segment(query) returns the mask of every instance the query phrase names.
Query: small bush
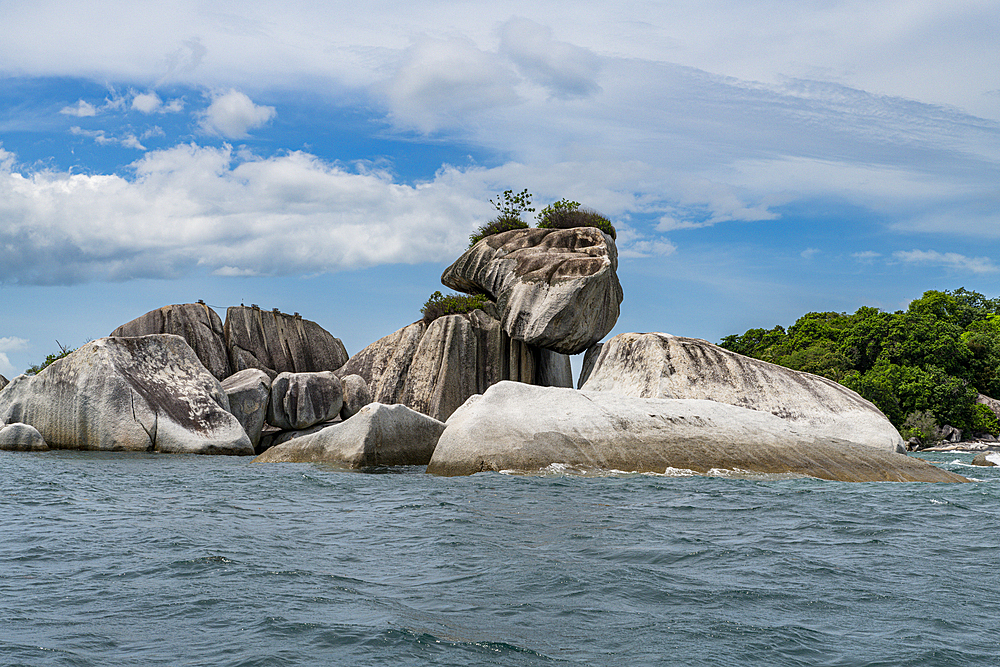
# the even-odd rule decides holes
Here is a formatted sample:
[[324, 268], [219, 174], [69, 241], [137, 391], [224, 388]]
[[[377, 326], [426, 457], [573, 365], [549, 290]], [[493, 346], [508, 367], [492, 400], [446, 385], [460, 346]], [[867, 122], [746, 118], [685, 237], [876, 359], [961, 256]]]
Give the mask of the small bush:
[[579, 203], [564, 199], [544, 208], [538, 217], [539, 221], [538, 228], [545, 229], [567, 229], [581, 227], [596, 227], [616, 240], [616, 229], [606, 217], [595, 211], [587, 208], [581, 209]]
[[423, 315], [423, 321], [428, 324], [439, 317], [447, 315], [468, 313], [483, 307], [488, 301], [486, 295], [480, 294], [475, 295], [455, 294], [444, 295], [439, 291], [435, 291], [420, 310]]
[[916, 439], [922, 448], [934, 445], [942, 441], [943, 430], [938, 426], [934, 414], [928, 410], [912, 412], [906, 418], [901, 429], [901, 435], [905, 440]]
[[76, 350], [60, 343], [57, 339], [56, 344], [60, 349], [60, 353], [48, 354], [42, 364], [34, 365], [25, 370], [24, 375], [35, 375], [43, 370], [57, 360], [67, 356]]
[[534, 212], [535, 208], [531, 208], [531, 195], [526, 188], [516, 195], [512, 190], [507, 190], [500, 196], [496, 200], [490, 199], [490, 203], [496, 208], [500, 216], [519, 219], [522, 212]]
[[503, 232], [519, 229], [526, 229], [530, 226], [518, 217], [511, 217], [502, 215], [482, 226], [473, 234], [470, 237], [470, 242], [469, 247], [471, 247], [484, 238]]
[[988, 433], [994, 436], [1000, 435], [1000, 424], [995, 413], [987, 405], [981, 404], [976, 404], [973, 408], [972, 431], [977, 434], [981, 434]]

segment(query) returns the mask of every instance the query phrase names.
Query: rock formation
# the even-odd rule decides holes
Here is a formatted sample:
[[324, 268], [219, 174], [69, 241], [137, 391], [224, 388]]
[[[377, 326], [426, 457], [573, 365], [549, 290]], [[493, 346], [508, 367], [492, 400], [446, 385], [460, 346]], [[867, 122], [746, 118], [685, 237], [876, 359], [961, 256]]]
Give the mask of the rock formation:
[[341, 379], [331, 371], [307, 373], [281, 373], [272, 382], [266, 422], [278, 428], [288, 430], [301, 430], [322, 422], [328, 421], [338, 416], [343, 405], [343, 389]]
[[641, 334], [630, 333], [617, 336], [605, 343], [591, 373], [582, 388], [591, 391], [612, 392], [632, 397], [676, 399], [706, 399], [775, 415], [820, 439], [848, 439], [857, 443], [890, 451], [905, 452], [904, 441], [887, 418], [871, 403], [849, 389], [831, 380], [742, 356], [701, 340], [658, 333]]
[[840, 439], [828, 438], [772, 414], [708, 400], [635, 398], [612, 393], [541, 387], [503, 381], [489, 388], [484, 395], [472, 398], [451, 416], [432, 456], [426, 472], [444, 475], [461, 475], [490, 470], [537, 471], [556, 463], [587, 469], [662, 473], [672, 468], [706, 473], [714, 469], [737, 470], [765, 473], [790, 473], [843, 481], [967, 481], [961, 477], [904, 455]]
[[369, 404], [348, 420], [325, 428], [309, 435], [300, 436], [266, 450], [254, 462], [325, 462], [351, 468], [359, 468], [375, 466], [426, 465], [445, 426], [441, 422], [414, 411], [402, 405]]
[[181, 336], [194, 351], [203, 364], [217, 379], [222, 380], [231, 375], [232, 370], [225, 340], [223, 324], [219, 316], [214, 310], [203, 303], [170, 305], [151, 311], [117, 328], [110, 335], [114, 337], [137, 337], [155, 334], [173, 334]]
[[485, 391], [491, 384], [507, 379], [537, 384], [571, 386], [572, 380], [568, 357], [509, 338], [495, 319], [481, 309], [467, 314], [441, 316], [429, 324], [419, 321], [373, 343], [355, 355], [336, 373], [342, 377], [352, 374], [360, 375], [367, 383], [374, 401], [386, 404], [402, 404], [439, 420], [444, 420], [470, 396]]
[[972, 463], [974, 465], [988, 467], [1000, 466], [1000, 452], [983, 452], [978, 454], [973, 458]]
[[48, 447], [40, 433], [32, 426], [22, 423], [13, 423], [5, 426], [0, 426], [0, 450], [7, 451], [49, 451]]
[[522, 229], [499, 233], [482, 239], [445, 270], [441, 280], [447, 287], [469, 293], [484, 293], [497, 304], [502, 328], [511, 339], [570, 355], [582, 352], [604, 337], [616, 324], [623, 295], [617, 276], [617, 249], [611, 237], [592, 227], [569, 229]]
[[340, 412], [341, 419], [345, 421], [359, 412], [361, 408], [373, 402], [370, 390], [366, 381], [360, 375], [347, 375], [341, 378], [343, 389], [343, 405]]
[[0, 375], [0, 390], [4, 390], [2, 389], [9, 384], [9, 381], [2, 375]]
[[271, 380], [267, 373], [259, 369], [245, 369], [223, 380], [221, 386], [229, 401], [230, 411], [238, 420], [243, 427], [256, 452], [260, 443], [261, 434], [265, 421], [270, 400]]
[[0, 393], [0, 422], [23, 422], [36, 428], [50, 448], [125, 451], [144, 451], [247, 455], [253, 453], [253, 447], [238, 420], [230, 413], [228, 400], [218, 380], [208, 372], [184, 339], [176, 335], [161, 334], [139, 337], [113, 337], [92, 341], [33, 376], [20, 376]]
[[249, 368], [257, 368], [267, 371], [272, 377], [283, 372], [293, 373], [331, 371], [338, 369], [348, 360], [348, 355], [341, 341], [314, 322], [302, 318], [298, 314], [290, 315], [276, 311], [264, 311], [255, 306], [247, 307], [228, 307], [224, 329], [233, 372]]

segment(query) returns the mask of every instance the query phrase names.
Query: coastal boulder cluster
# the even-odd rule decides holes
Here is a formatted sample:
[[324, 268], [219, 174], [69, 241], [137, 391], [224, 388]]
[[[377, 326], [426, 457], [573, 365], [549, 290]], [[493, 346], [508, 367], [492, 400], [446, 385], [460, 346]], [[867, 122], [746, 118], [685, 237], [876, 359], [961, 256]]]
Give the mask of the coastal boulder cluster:
[[[257, 455], [256, 462], [321, 461], [349, 468], [425, 464], [429, 473], [458, 476], [485, 471], [534, 472], [550, 468], [647, 472], [735, 470], [796, 474], [847, 481], [965, 481], [960, 477], [905, 455], [901, 435], [871, 403], [833, 381], [738, 355], [704, 341], [658, 333], [620, 335], [600, 344], [616, 323], [623, 294], [617, 275], [617, 252], [613, 236], [592, 226], [567, 229], [514, 229], [483, 237], [443, 272], [442, 282], [453, 289], [485, 297], [476, 310], [417, 321], [375, 342], [349, 358], [342, 342], [311, 320], [253, 306], [228, 308], [225, 323], [204, 303], [167, 306], [147, 313], [34, 374], [0, 381], [0, 449], [34, 451], [67, 449]], [[574, 385], [569, 356], [585, 352], [582, 375]]]

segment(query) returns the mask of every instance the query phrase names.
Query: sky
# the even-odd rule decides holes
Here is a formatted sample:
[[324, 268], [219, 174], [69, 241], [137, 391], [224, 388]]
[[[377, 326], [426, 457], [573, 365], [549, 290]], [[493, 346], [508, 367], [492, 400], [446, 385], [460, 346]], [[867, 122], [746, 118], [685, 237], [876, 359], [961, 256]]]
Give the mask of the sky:
[[865, 304], [894, 312], [927, 290], [964, 288], [1000, 297], [1000, 4], [989, 1], [714, 0], [637, 2], [367, 2], [264, 2], [0, 1], [0, 373], [10, 378], [64, 346], [77, 347], [156, 307], [203, 300], [225, 316], [225, 307], [243, 304], [300, 313], [342, 339], [350, 353], [420, 318], [420, 309], [474, 231], [497, 213], [489, 201], [508, 189], [532, 192], [535, 209], [566, 197], [606, 214], [618, 229], [619, 275], [626, 298], [614, 333], [659, 331], [717, 341], [755, 327], [788, 326], [807, 311], [853, 312]]

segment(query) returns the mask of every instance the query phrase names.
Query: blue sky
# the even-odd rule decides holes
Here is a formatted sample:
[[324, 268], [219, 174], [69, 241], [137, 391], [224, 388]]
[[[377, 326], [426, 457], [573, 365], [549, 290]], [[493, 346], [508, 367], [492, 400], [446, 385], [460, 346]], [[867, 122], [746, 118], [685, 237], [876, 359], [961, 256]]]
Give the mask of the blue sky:
[[76, 347], [155, 307], [203, 299], [220, 310], [243, 303], [301, 313], [343, 339], [350, 353], [417, 319], [442, 270], [464, 250], [470, 233], [494, 214], [488, 199], [507, 189], [532, 191], [536, 208], [566, 196], [604, 212], [619, 227], [620, 275], [626, 297], [615, 331], [662, 331], [712, 340], [756, 326], [788, 325], [808, 310], [853, 311], [864, 304], [895, 311], [926, 290], [965, 288], [1000, 296], [1000, 7], [994, 2], [729, 1], [600, 3], [464, 2], [367, 3], [364, 13], [349, 3], [121, 2], [0, 2], [0, 373], [10, 378], [63, 344]]

